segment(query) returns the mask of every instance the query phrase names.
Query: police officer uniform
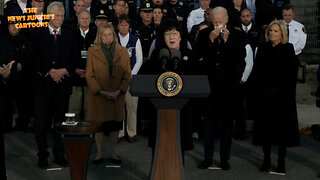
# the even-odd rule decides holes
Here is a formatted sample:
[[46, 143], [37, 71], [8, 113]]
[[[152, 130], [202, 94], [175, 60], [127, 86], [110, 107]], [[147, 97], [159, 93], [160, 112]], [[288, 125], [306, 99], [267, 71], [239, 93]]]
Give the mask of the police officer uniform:
[[294, 20], [291, 21], [291, 22], [287, 24], [288, 28], [289, 36], [289, 42], [293, 44], [296, 56], [297, 55], [301, 53], [303, 48], [304, 48], [306, 43], [307, 37], [306, 31], [304, 25]]
[[19, 4], [19, 0], [11, 0], [7, 2], [4, 7], [4, 16], [6, 17], [13, 14], [17, 16], [23, 15], [25, 13], [25, 9], [23, 8], [31, 8], [31, 1], [33, 0], [27, 0], [25, 7], [23, 6], [25, 5], [20, 6]]
[[[152, 22], [148, 25], [144, 25], [141, 20], [141, 22], [138, 23], [134, 25], [132, 29], [133, 29], [132, 33], [137, 36], [138, 36], [141, 42], [143, 54], [143, 57], [148, 57], [149, 48], [150, 48], [152, 42], [156, 37], [156, 31], [154, 23]], [[151, 11], [153, 10], [152, 6], [150, 2], [146, 2], [141, 6], [140, 11]]]
[[190, 12], [190, 13], [187, 20], [187, 29], [189, 33], [190, 33], [190, 32], [192, 28], [192, 26], [196, 25], [204, 21], [204, 16], [205, 10], [200, 7], [200, 8], [197, 9]]
[[101, 14], [105, 14], [107, 17], [111, 17], [111, 16], [113, 13], [113, 0], [108, 0], [106, 4], [102, 4], [100, 0], [97, 1], [93, 4], [92, 4], [90, 12], [92, 19], [94, 19], [97, 15]]
[[[10, 80], [6, 85], [7, 89], [6, 95], [4, 99], [6, 105], [6, 109], [5, 114], [2, 115], [1, 119], [6, 122], [7, 131], [11, 129], [13, 117], [13, 103], [15, 100], [18, 110], [18, 118], [16, 122], [16, 127], [22, 130], [26, 130], [28, 124], [30, 120], [30, 113], [32, 105], [30, 103], [32, 99], [31, 94], [31, 84], [30, 54], [30, 50], [31, 44], [26, 37], [20, 31], [18, 35], [14, 36], [8, 33], [0, 38], [0, 64], [7, 64], [14, 59], [15, 62], [12, 67], [11, 71]], [[22, 71], [18, 71], [17, 66], [19, 62], [22, 67]], [[10, 21], [9, 25], [17, 22]]]

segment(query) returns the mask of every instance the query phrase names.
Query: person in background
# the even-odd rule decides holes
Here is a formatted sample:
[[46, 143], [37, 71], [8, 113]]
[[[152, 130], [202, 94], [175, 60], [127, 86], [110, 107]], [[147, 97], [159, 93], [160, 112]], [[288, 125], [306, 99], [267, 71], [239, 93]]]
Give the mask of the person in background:
[[[1, 98], [0, 105], [0, 114], [2, 117], [5, 112], [5, 106], [7, 106], [4, 101], [2, 101], [6, 95], [6, 85], [7, 83], [10, 79], [11, 70], [12, 66], [15, 62], [16, 61], [10, 61], [10, 62], [1, 66], [0, 67], [0, 100]], [[6, 127], [4, 118], [1, 118], [0, 123], [1, 124], [0, 129], [0, 178], [4, 180], [7, 180], [6, 170], [5, 159], [5, 149], [4, 136], [4, 132], [6, 131], [5, 127]]]
[[3, 8], [4, 16], [6, 17], [11, 15], [14, 14], [17, 16], [20, 16], [27, 12], [24, 10], [27, 8], [31, 8], [31, 0], [10, 0], [6, 2]]
[[95, 136], [95, 141], [97, 149], [97, 154], [93, 161], [94, 164], [101, 164], [103, 161], [103, 154], [102, 150], [103, 136], [105, 134], [109, 136], [110, 143], [108, 147], [110, 148], [109, 153], [109, 162], [116, 164], [121, 164], [121, 159], [117, 156], [116, 147], [118, 140], [119, 132], [122, 128], [125, 117], [125, 97], [131, 78], [130, 58], [129, 57], [128, 50], [120, 45], [117, 40], [117, 36], [111, 24], [104, 24], [98, 30], [94, 46], [89, 48], [86, 69], [86, 78], [89, 90], [88, 101], [88, 121], [97, 122], [102, 123], [102, 132], [96, 133]]
[[130, 11], [128, 3], [126, 2], [123, 10], [123, 14], [128, 16], [129, 14], [129, 9]]
[[246, 43], [244, 44], [248, 44], [250, 45], [253, 52], [255, 55], [256, 48], [258, 45], [260, 36], [258, 30], [253, 22], [253, 16], [250, 10], [246, 8], [241, 11], [241, 30], [243, 35], [244, 35]]
[[92, 0], [84, 0], [85, 2], [85, 7], [87, 11], [91, 13]]
[[251, 21], [255, 22], [256, 7], [255, 2], [257, 1], [255, 0], [245, 0], [246, 5], [249, 10], [250, 10], [252, 14], [252, 18], [253, 20]]
[[198, 24], [204, 21], [204, 14], [206, 9], [209, 8], [209, 3], [210, 5], [211, 0], [199, 0], [200, 8], [199, 8], [195, 10], [191, 11], [187, 19], [187, 29], [189, 34], [193, 26]]
[[[18, 117], [15, 120], [15, 125], [13, 129], [26, 132], [29, 130], [28, 127], [32, 113], [33, 109], [32, 80], [31, 74], [32, 74], [31, 66], [32, 66], [31, 60], [32, 60], [30, 53], [31, 53], [31, 43], [26, 35], [20, 31], [23, 29], [15, 27], [16, 21], [10, 21], [6, 23], [8, 32], [0, 37], [0, 65], [7, 64], [12, 61], [16, 61], [12, 66], [10, 76], [10, 83], [6, 83], [6, 95], [2, 100], [6, 105], [4, 111], [6, 112], [1, 115], [3, 120], [6, 124], [4, 128], [7, 132], [12, 130], [13, 121], [14, 117], [14, 110], [16, 105]], [[17, 14], [11, 14], [12, 16]]]
[[198, 35], [201, 30], [206, 28], [210, 26], [211, 24], [212, 26], [212, 21], [211, 16], [212, 8], [208, 8], [205, 12], [204, 17], [204, 21], [198, 24], [193, 26], [190, 32], [190, 40], [193, 48], [195, 48], [195, 47], [197, 40]]
[[[130, 59], [131, 71], [131, 75], [137, 75], [143, 62], [143, 58], [142, 49], [140, 41], [138, 37], [130, 33], [129, 32], [131, 21], [127, 15], [120, 15], [119, 19], [118, 30], [118, 39], [121, 46], [127, 48], [129, 55]], [[127, 112], [126, 120], [124, 123], [123, 130], [121, 130], [119, 134], [119, 138], [123, 138], [127, 132], [127, 137], [126, 137], [128, 142], [135, 142], [136, 140], [137, 130], [136, 125], [137, 127], [137, 114], [138, 98], [131, 95], [128, 88], [125, 96], [126, 108], [126, 114]]]
[[110, 23], [108, 21], [108, 15], [107, 17], [106, 12], [102, 12], [101, 10], [101, 14], [98, 14], [95, 18], [95, 30], [96, 32], [98, 28], [99, 30], [99, 26], [100, 27], [105, 24], [106, 24]]
[[306, 44], [307, 37], [306, 30], [303, 24], [300, 23], [294, 20], [294, 9], [292, 5], [288, 4], [286, 5], [285, 5], [282, 11], [282, 15], [284, 23], [285, 23], [288, 29], [288, 39], [289, 43], [293, 44], [294, 50], [295, 50], [295, 54], [298, 55], [301, 53], [304, 48]]
[[113, 12], [113, 1], [111, 0], [97, 0], [93, 2], [92, 5], [90, 12], [92, 19], [93, 19], [98, 15], [104, 14], [108, 17], [112, 17], [111, 16]]
[[159, 6], [154, 6], [153, 11], [153, 21], [156, 28], [160, 26], [163, 15], [163, 12], [161, 7]]
[[236, 27], [241, 28], [241, 21], [240, 16], [241, 18], [241, 12], [246, 6], [245, 0], [232, 0], [232, 6], [228, 8], [228, 15], [229, 17], [228, 26]]
[[79, 27], [74, 31], [75, 39], [77, 43], [77, 51], [81, 58], [77, 59], [75, 65], [76, 63], [74, 74], [72, 78], [73, 84], [72, 93], [70, 97], [69, 104], [69, 112], [75, 113], [77, 120], [87, 120], [87, 107], [88, 89], [85, 77], [86, 73], [86, 69], [87, 55], [89, 47], [93, 46], [96, 35], [96, 31], [95, 30], [90, 23], [91, 19], [89, 11], [83, 10], [78, 15], [78, 19]]
[[111, 16], [109, 21], [111, 22], [114, 27], [117, 27], [118, 23], [118, 20], [119, 16], [123, 14], [124, 13], [125, 5], [126, 1], [124, 0], [115, 0], [113, 6], [114, 12]]
[[[48, 28], [38, 29], [33, 32], [32, 44], [35, 46], [32, 54], [33, 60], [33, 81], [35, 97], [35, 134], [38, 151], [38, 164], [40, 168], [48, 168], [49, 166], [48, 161], [49, 153], [48, 150], [47, 135], [52, 126], [53, 123], [65, 121], [65, 115], [68, 111], [69, 102], [69, 98], [72, 92], [72, 81], [70, 75], [75, 69], [75, 61], [79, 55], [76, 50], [76, 43], [72, 31], [70, 31], [61, 26], [64, 20], [64, 13], [65, 13], [63, 4], [59, 2], [53, 2], [48, 5], [47, 12], [49, 14], [54, 14], [54, 18], [51, 18], [48, 25]], [[65, 151], [61, 140], [61, 136], [57, 133], [53, 133], [54, 143], [52, 151], [54, 157], [54, 162], [59, 165], [63, 166], [67, 166], [68, 162], [65, 158]]]
[[77, 0], [74, 6], [74, 8], [75, 14], [70, 18], [66, 21], [65, 21], [64, 25], [68, 28], [73, 31], [77, 28], [78, 28], [78, 16], [80, 12], [86, 9], [85, 2], [84, 0]]
[[142, 49], [143, 53], [144, 61], [148, 58], [149, 49], [152, 42], [156, 37], [156, 32], [154, 24], [152, 20], [153, 14], [152, 15], [153, 10], [152, 3], [147, 0], [141, 5], [140, 10], [141, 21], [135, 24], [134, 25], [132, 29], [133, 34], [137, 36], [138, 36], [141, 41]]
[[269, 172], [271, 168], [271, 146], [278, 146], [278, 160], [276, 172], [284, 174], [286, 172], [285, 163], [285, 158], [288, 147], [300, 146], [300, 138], [298, 126], [298, 121], [296, 103], [296, 86], [298, 70], [298, 60], [295, 54], [292, 43], [288, 43], [287, 29], [283, 21], [275, 20], [270, 23], [266, 30], [265, 37], [267, 42], [260, 45], [257, 52], [255, 62], [251, 76], [254, 88], [254, 92], [256, 111], [254, 122], [253, 137], [253, 143], [257, 145], [262, 145], [264, 158], [260, 170], [264, 172]]
[[[252, 86], [250, 80], [250, 74], [248, 70], [250, 69], [247, 65], [251, 64], [251, 66], [253, 62], [249, 61], [248, 63], [247, 59], [248, 61], [250, 59], [246, 58], [246, 67], [247, 70], [244, 77], [246, 77], [244, 83], [240, 83], [238, 87], [242, 87], [239, 94], [240, 96], [238, 105], [240, 105], [238, 109], [240, 114], [236, 116], [239, 121], [235, 123], [235, 138], [240, 139], [244, 139], [245, 137], [245, 119], [243, 118], [253, 119], [254, 109], [255, 108], [253, 102], [254, 100], [252, 94], [253, 94], [252, 90]], [[250, 45], [248, 46], [252, 49], [246, 54], [252, 54], [253, 58], [252, 60], [254, 60], [256, 50], [259, 42], [260, 36], [259, 32], [253, 22], [253, 17], [251, 11], [246, 8], [241, 11], [241, 32], [245, 39], [245, 46]], [[243, 100], [245, 103], [245, 109], [243, 109]], [[247, 51], [249, 51], [248, 48]]]

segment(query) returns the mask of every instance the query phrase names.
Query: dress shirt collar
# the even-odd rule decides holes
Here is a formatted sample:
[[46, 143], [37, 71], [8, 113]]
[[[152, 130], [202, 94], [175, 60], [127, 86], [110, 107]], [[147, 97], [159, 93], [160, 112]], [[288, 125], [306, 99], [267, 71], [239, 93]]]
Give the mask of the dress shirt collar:
[[24, 14], [26, 12], [25, 9], [27, 5], [27, 1], [25, 2], [21, 2], [21, 0], [18, 0], [18, 3], [20, 7]]
[[124, 46], [126, 46], [129, 40], [129, 32], [127, 35], [123, 36], [119, 33], [118, 33], [121, 45]]
[[82, 30], [79, 26], [80, 33], [83, 38], [85, 38], [88, 32], [89, 32], [89, 27], [87, 30], [83, 31]]
[[[252, 23], [251, 23], [247, 26], [248, 31], [251, 29], [252, 25]], [[243, 23], [242, 25], [242, 28], [245, 32], [245, 27], [246, 27]]]
[[[50, 34], [54, 35], [52, 34], [54, 34], [53, 29], [54, 31], [54, 28], [49, 25], [51, 24], [48, 24], [48, 26]], [[56, 29], [57, 30], [56, 34], [59, 35], [61, 35], [61, 27], [57, 28], [59, 29]]]

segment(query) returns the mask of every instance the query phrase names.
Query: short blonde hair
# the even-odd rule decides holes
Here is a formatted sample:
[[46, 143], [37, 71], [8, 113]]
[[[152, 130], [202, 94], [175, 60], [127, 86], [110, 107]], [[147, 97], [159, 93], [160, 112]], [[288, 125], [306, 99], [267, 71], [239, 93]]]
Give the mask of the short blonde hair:
[[275, 20], [273, 21], [267, 26], [265, 34], [265, 38], [267, 42], [270, 41], [269, 34], [269, 32], [272, 26], [274, 25], [278, 25], [280, 28], [282, 36], [281, 43], [284, 44], [288, 42], [288, 31], [286, 26], [283, 21], [279, 20]]
[[102, 44], [102, 40], [101, 37], [104, 31], [109, 28], [111, 31], [113, 35], [114, 39], [114, 42], [115, 40], [117, 44], [118, 42], [117, 35], [116, 35], [113, 25], [109, 24], [103, 24], [102, 26], [98, 28], [98, 30], [96, 38], [94, 42], [95, 45]]

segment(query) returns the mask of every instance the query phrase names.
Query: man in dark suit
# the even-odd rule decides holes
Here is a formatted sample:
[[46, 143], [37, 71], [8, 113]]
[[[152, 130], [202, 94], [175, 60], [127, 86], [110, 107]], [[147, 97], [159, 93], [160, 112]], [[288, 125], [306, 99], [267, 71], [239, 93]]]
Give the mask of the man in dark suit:
[[78, 17], [79, 26], [74, 32], [77, 45], [77, 52], [80, 58], [76, 60], [76, 68], [74, 72], [73, 79], [73, 86], [72, 95], [70, 96], [69, 107], [69, 112], [76, 113], [76, 118], [82, 120], [86, 120], [87, 100], [88, 93], [88, 89], [85, 77], [86, 73], [87, 54], [89, 47], [93, 46], [96, 35], [96, 30], [90, 22], [91, 18], [90, 13], [86, 10], [79, 12]]
[[[6, 85], [9, 79], [10, 79], [11, 69], [14, 62], [15, 64], [15, 61], [11, 61], [7, 63], [0, 66], [0, 115], [2, 116], [5, 112], [5, 105], [6, 107], [5, 101], [3, 101], [6, 95]], [[5, 160], [5, 153], [4, 140], [4, 136], [5, 128], [4, 130], [5, 125], [4, 118], [1, 117], [0, 120], [0, 179], [5, 180], [7, 179], [6, 173]]]
[[14, 60], [15, 62], [13, 65], [10, 81], [6, 86], [6, 95], [2, 100], [6, 103], [5, 109], [5, 113], [2, 114], [2, 118], [6, 121], [5, 129], [7, 132], [11, 130], [12, 126], [13, 117], [14, 111], [14, 101], [17, 107], [18, 113], [18, 117], [16, 120], [16, 129], [25, 131], [30, 121], [31, 110], [30, 106], [32, 101], [31, 73], [30, 62], [30, 49], [31, 45], [25, 35], [21, 33], [21, 29], [16, 27], [14, 21], [9, 21], [7, 25], [8, 32], [3, 35], [0, 39], [0, 64], [6, 64]]
[[258, 30], [252, 20], [253, 20], [253, 16], [252, 11], [246, 8], [241, 11], [241, 29], [246, 41], [245, 44], [250, 44], [250, 45], [252, 49], [253, 53], [255, 53], [255, 50], [258, 45], [259, 39], [259, 34]]
[[[52, 124], [52, 116], [55, 122], [60, 122], [64, 121], [64, 115], [68, 110], [69, 98], [72, 91], [72, 85], [69, 73], [74, 72], [74, 61], [77, 56], [75, 41], [72, 32], [61, 27], [64, 19], [64, 6], [59, 2], [52, 2], [47, 9], [47, 14], [54, 14], [54, 19], [50, 19], [48, 28], [40, 29], [34, 33], [33, 42], [35, 46], [35, 51], [33, 55], [34, 59], [33, 75], [35, 95], [35, 132], [38, 149], [38, 155], [39, 159], [38, 164], [40, 168], [44, 168], [48, 167], [48, 161], [47, 161], [49, 154], [47, 150], [48, 146], [47, 141], [47, 133]], [[56, 164], [64, 166], [68, 164], [64, 156], [64, 149], [58, 134], [54, 134], [54, 145], [52, 150]]]
[[213, 25], [199, 32], [198, 41], [196, 48], [196, 52], [197, 58], [200, 62], [201, 72], [207, 75], [210, 83], [211, 92], [204, 107], [207, 109], [206, 115], [204, 123], [205, 127], [204, 151], [205, 151], [204, 159], [198, 167], [201, 169], [206, 169], [213, 164], [213, 158], [215, 139], [217, 127], [221, 126], [220, 133], [221, 140], [220, 143], [220, 154], [221, 168], [224, 170], [229, 170], [230, 168], [228, 161], [230, 157], [231, 150], [233, 122], [233, 112], [235, 96], [235, 88], [240, 79], [242, 70], [238, 68], [244, 63], [245, 51], [242, 36], [239, 30], [232, 28], [227, 29], [226, 25], [228, 21], [228, 14], [225, 8], [218, 6], [212, 10], [212, 17]]

